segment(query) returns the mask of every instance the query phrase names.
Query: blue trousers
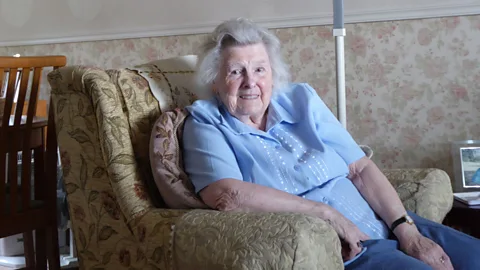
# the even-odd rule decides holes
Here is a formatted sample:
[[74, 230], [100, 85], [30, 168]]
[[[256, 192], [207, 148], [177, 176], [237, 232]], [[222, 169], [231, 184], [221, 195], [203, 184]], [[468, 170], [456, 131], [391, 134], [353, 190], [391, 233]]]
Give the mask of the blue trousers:
[[[421, 234], [426, 237], [432, 240], [442, 247], [446, 254], [449, 256], [455, 270], [480, 270], [480, 240], [468, 235], [443, 225], [423, 218], [410, 212], [409, 214], [415, 222]], [[393, 235], [390, 239], [368, 240], [362, 243], [367, 248], [364, 254], [346, 266], [345, 269], [350, 270], [362, 270], [373, 269], [378, 270], [382, 269], [395, 270], [415, 270], [432, 269], [430, 266], [417, 259], [407, 255], [400, 250], [398, 242]]]

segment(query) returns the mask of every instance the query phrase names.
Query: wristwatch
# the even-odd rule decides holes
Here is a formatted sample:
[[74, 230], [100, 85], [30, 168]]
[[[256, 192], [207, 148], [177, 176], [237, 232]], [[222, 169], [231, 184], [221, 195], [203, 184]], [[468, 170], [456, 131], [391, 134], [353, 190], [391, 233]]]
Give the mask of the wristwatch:
[[393, 222], [391, 226], [391, 231], [392, 231], [398, 226], [403, 223], [406, 223], [410, 225], [413, 225], [414, 223], [413, 219], [407, 214], [406, 214]]

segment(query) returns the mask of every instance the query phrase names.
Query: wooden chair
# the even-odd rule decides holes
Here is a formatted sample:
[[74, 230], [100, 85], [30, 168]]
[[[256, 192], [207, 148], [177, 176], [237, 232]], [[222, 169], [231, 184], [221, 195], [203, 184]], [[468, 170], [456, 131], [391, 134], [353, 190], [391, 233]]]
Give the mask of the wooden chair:
[[[56, 175], [57, 151], [54, 127], [48, 129], [48, 134], [44, 133], [49, 122], [53, 124], [53, 119], [37, 116], [38, 109], [37, 104], [42, 71], [45, 67], [56, 69], [66, 65], [66, 58], [62, 56], [39, 56], [37, 57], [0, 57], [0, 87], [6, 85], [4, 100], [3, 115], [0, 120], [0, 238], [23, 233], [26, 263], [26, 267], [30, 269], [47, 269], [47, 258], [49, 269], [60, 269], [57, 225], [56, 192]], [[17, 158], [21, 152], [21, 170], [19, 170]], [[35, 231], [35, 253], [33, 247], [33, 231]], [[18, 91], [16, 103], [14, 96]]]

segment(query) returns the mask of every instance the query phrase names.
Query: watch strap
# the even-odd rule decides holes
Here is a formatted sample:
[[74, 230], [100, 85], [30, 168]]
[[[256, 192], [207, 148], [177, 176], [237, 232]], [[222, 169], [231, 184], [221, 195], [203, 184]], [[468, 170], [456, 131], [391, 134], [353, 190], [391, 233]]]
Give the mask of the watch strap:
[[403, 216], [393, 222], [391, 226], [391, 231], [392, 231], [398, 226], [403, 223], [408, 222], [406, 223], [412, 224], [409, 220], [406, 215]]

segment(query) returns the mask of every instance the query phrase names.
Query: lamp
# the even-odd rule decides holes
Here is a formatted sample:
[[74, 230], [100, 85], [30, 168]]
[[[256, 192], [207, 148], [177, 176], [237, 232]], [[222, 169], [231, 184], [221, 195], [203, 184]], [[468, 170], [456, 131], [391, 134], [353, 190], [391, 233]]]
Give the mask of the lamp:
[[345, 79], [345, 69], [344, 46], [344, 38], [346, 34], [346, 30], [344, 27], [344, 9], [343, 0], [333, 0], [333, 35], [335, 38], [336, 71], [337, 107], [337, 117], [344, 128], [346, 128], [346, 102]]

